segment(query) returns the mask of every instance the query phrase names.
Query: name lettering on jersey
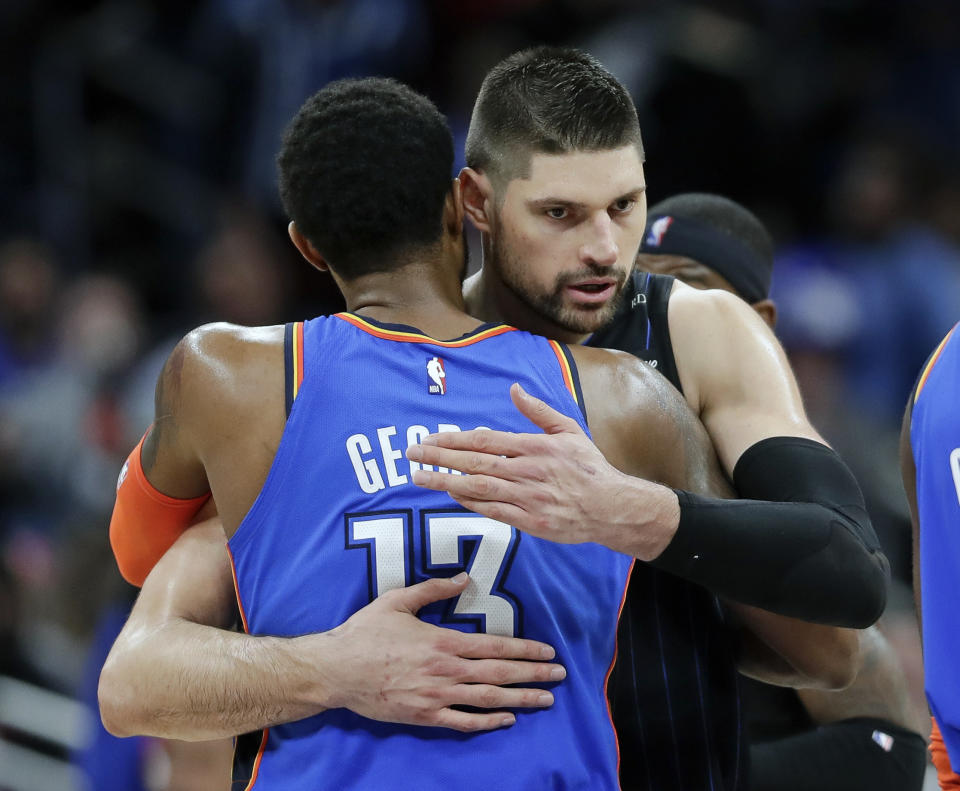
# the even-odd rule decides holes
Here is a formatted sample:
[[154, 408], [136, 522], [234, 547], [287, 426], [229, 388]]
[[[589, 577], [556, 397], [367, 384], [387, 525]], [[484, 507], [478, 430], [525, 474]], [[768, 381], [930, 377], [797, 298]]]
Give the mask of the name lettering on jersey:
[[[458, 425], [439, 423], [436, 428], [429, 428], [423, 425], [408, 426], [399, 437], [397, 426], [385, 426], [377, 429], [374, 437], [359, 432], [346, 439], [346, 450], [360, 487], [364, 493], [373, 494], [386, 488], [409, 484], [409, 473], [421, 469], [433, 471], [433, 466], [405, 460], [404, 453], [407, 446], [420, 443], [424, 437], [432, 433], [457, 432], [462, 430]], [[438, 467], [437, 472], [459, 474], [459, 471]]]
[[446, 394], [446, 374], [443, 359], [439, 357], [432, 357], [427, 362], [426, 366], [429, 379], [428, 390], [429, 394]]
[[641, 292], [635, 295], [631, 301], [631, 308], [635, 308], [642, 304], [646, 304], [646, 294]]

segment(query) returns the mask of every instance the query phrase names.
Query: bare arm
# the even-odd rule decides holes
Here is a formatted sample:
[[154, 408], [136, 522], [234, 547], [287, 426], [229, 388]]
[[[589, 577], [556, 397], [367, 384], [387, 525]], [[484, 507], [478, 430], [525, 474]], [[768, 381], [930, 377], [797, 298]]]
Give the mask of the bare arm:
[[856, 630], [812, 624], [728, 601], [727, 606], [739, 622], [741, 647], [738, 670], [745, 675], [768, 684], [822, 690], [838, 690], [848, 687], [857, 676], [861, 662], [860, 631]]
[[[504, 709], [550, 706], [553, 694], [541, 689], [494, 686], [558, 681], [566, 674], [561, 666], [541, 661], [554, 657], [553, 648], [534, 641], [463, 633], [426, 624], [416, 617], [417, 610], [428, 603], [460, 594], [467, 579], [435, 579], [385, 594], [330, 632], [287, 638], [254, 636], [229, 630], [237, 618], [231, 567], [220, 522], [213, 520], [189, 529], [167, 552], [148, 577], [128, 621], [114, 645], [102, 671], [99, 692], [101, 714], [107, 729], [119, 736], [142, 734], [186, 740], [203, 740], [240, 734], [307, 717], [335, 707], [346, 707], [360, 715], [384, 721], [447, 727], [462, 731], [486, 730], [512, 724], [516, 717]], [[468, 706], [492, 710], [484, 713], [458, 711], [452, 706]]]

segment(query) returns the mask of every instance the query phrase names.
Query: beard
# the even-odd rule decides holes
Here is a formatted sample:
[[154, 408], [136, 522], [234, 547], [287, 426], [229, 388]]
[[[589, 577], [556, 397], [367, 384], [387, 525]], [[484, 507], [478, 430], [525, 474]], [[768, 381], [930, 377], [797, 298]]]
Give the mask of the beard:
[[[500, 277], [505, 286], [527, 307], [535, 314], [567, 332], [578, 334], [587, 334], [595, 332], [610, 322], [622, 302], [625, 283], [629, 272], [614, 266], [587, 266], [576, 272], [558, 274], [551, 290], [540, 290], [525, 274], [524, 264], [509, 253], [501, 237], [497, 235], [493, 240], [493, 251]], [[595, 305], [571, 304], [567, 301], [566, 287], [585, 278], [606, 277], [615, 278], [617, 282], [614, 294], [607, 302]]]

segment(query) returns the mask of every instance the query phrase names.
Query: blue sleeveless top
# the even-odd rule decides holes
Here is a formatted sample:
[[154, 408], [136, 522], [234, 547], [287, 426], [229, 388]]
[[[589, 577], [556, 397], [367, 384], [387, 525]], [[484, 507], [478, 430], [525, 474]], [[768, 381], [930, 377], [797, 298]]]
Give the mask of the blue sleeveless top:
[[960, 333], [955, 326], [930, 358], [917, 383], [911, 419], [911, 444], [916, 467], [916, 488], [920, 528], [920, 566], [925, 683], [929, 705], [939, 724], [953, 767], [960, 766], [960, 448]]
[[296, 373], [296, 396], [273, 464], [259, 496], [229, 543], [244, 626], [249, 633], [288, 636], [331, 630], [383, 592], [434, 577], [469, 571], [472, 580], [464, 595], [423, 608], [419, 617], [444, 628], [538, 639], [554, 646], [568, 676], [554, 688], [555, 704], [547, 710], [519, 711], [513, 727], [476, 734], [376, 722], [340, 708], [239, 739], [233, 788], [263, 791], [484, 789], [592, 789], [618, 789], [618, 748], [604, 692], [615, 654], [618, 618], [633, 559], [595, 544], [564, 545], [542, 540], [457, 506], [447, 494], [413, 486], [404, 448], [431, 432], [488, 428], [519, 432], [537, 430], [513, 407], [508, 390], [513, 381], [586, 427], [574, 364], [563, 345], [504, 326], [486, 325], [455, 341], [437, 342], [410, 328], [381, 324], [348, 313], [297, 325], [293, 337], [303, 344], [288, 359]]

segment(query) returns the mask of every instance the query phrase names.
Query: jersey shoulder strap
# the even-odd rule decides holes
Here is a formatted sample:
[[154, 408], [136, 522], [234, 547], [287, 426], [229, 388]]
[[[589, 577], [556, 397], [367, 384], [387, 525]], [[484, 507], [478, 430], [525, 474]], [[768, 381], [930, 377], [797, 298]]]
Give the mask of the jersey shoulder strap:
[[668, 319], [669, 300], [675, 278], [671, 276], [653, 274], [634, 270], [625, 286], [622, 300], [612, 321], [589, 339], [587, 346], [616, 349], [630, 353], [647, 363], [666, 377], [676, 388], [682, 392], [670, 337]]

